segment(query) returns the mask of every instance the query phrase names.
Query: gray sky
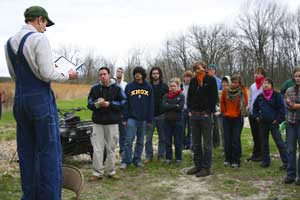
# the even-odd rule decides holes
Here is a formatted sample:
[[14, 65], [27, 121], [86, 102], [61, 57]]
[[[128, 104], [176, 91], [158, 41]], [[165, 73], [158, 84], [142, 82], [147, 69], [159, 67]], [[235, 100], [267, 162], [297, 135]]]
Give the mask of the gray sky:
[[[51, 19], [57, 24], [47, 29], [46, 33], [53, 50], [63, 44], [67, 46], [71, 44], [80, 48], [82, 53], [86, 53], [91, 48], [97, 54], [116, 59], [118, 65], [123, 65], [126, 57], [130, 49], [137, 48], [143, 48], [148, 52], [153, 54], [157, 53], [166, 39], [186, 30], [193, 24], [202, 25], [207, 25], [215, 23], [230, 23], [234, 21], [239, 13], [244, 0], [135, 0], [25, 0], [0, 0], [0, 6], [1, 10], [0, 15], [0, 76], [8, 76], [8, 72], [5, 60], [4, 50], [4, 46], [9, 37], [17, 32], [24, 23], [24, 18], [23, 13], [26, 8], [33, 5], [40, 5], [46, 9]], [[281, 0], [280, 3], [285, 4], [292, 10], [300, 5], [300, 0]]]

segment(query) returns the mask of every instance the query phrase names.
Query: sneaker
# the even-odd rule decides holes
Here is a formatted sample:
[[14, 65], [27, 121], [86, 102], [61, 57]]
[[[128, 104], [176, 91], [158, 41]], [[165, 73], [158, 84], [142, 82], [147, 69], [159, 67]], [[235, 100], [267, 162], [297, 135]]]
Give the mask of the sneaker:
[[127, 168], [127, 164], [125, 163], [121, 163], [120, 168], [121, 169], [123, 170]]
[[94, 175], [90, 177], [89, 182], [93, 182], [103, 179], [103, 175], [97, 176]]
[[141, 162], [139, 162], [134, 165], [139, 168], [143, 168], [144, 166], [145, 165]]
[[210, 170], [208, 169], [202, 169], [194, 175], [197, 177], [205, 177], [210, 175]]
[[190, 168], [187, 172], [187, 175], [193, 175], [199, 172], [201, 170], [197, 169], [199, 168], [194, 167]]
[[224, 166], [226, 167], [230, 166], [230, 162], [226, 161], [224, 161]]
[[115, 179], [117, 180], [120, 179], [118, 175], [117, 177], [116, 171], [113, 171], [108, 174], [108, 178]]
[[109, 172], [108, 176], [111, 177], [115, 175], [116, 173], [116, 171], [114, 170], [110, 172]]
[[283, 181], [285, 184], [291, 184], [296, 181], [294, 180], [296, 179], [286, 176]]
[[166, 161], [165, 159], [165, 163], [168, 165], [172, 164], [171, 163], [171, 160], [167, 159]]
[[236, 169], [240, 167], [240, 165], [236, 163], [232, 163], [234, 164], [231, 164], [231, 167]]

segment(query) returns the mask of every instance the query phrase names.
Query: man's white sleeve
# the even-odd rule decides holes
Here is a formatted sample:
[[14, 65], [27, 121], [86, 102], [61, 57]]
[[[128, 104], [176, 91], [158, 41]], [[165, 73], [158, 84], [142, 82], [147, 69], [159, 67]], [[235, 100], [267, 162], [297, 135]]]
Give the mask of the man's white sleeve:
[[41, 39], [38, 43], [35, 50], [36, 56], [37, 61], [36, 59], [37, 64], [39, 67], [39, 72], [41, 76], [44, 81], [48, 81], [53, 80], [63, 82], [69, 79], [69, 77], [68, 73], [63, 74], [59, 72], [55, 69], [55, 65], [53, 61], [52, 54], [52, 53], [49, 42], [46, 36], [45, 36], [41, 38]]

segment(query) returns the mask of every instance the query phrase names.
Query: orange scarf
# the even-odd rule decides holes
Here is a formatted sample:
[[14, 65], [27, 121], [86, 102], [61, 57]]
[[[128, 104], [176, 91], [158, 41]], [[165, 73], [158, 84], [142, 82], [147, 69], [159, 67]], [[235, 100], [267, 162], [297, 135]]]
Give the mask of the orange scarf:
[[201, 72], [197, 74], [197, 77], [198, 85], [202, 86], [204, 77], [206, 75], [205, 71], [201, 71]]

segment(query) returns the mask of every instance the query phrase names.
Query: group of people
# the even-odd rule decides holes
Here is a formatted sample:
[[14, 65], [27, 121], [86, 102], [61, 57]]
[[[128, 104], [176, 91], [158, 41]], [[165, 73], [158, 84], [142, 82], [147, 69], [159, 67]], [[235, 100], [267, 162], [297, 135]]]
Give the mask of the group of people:
[[[217, 66], [213, 64], [208, 65], [204, 62], [197, 62], [192, 65], [193, 72], [188, 70], [184, 72], [182, 85], [179, 78], [174, 77], [169, 80], [167, 84], [163, 82], [163, 75], [160, 68], [154, 66], [150, 71], [150, 82], [146, 82], [146, 70], [138, 65], [133, 71], [133, 80], [127, 84], [122, 80], [124, 71], [118, 67], [116, 79], [111, 78], [110, 68], [104, 67], [99, 68], [99, 82], [91, 88], [88, 98], [88, 108], [92, 110], [92, 120], [95, 124], [91, 139], [94, 151], [93, 158], [93, 174], [90, 180], [95, 181], [103, 178], [104, 172], [103, 159], [104, 149], [107, 154], [106, 162], [109, 177], [116, 177], [115, 156], [115, 147], [119, 141], [121, 160], [120, 169], [126, 169], [131, 163], [138, 167], [142, 167], [154, 159], [153, 146], [153, 134], [156, 128], [158, 135], [158, 147], [157, 160], [163, 160], [167, 165], [173, 162], [172, 142], [174, 138], [175, 152], [175, 163], [180, 164], [182, 160], [182, 149], [192, 149], [194, 165], [188, 170], [186, 174], [202, 177], [210, 175], [212, 163], [212, 146], [217, 147], [222, 143], [225, 155], [224, 165], [239, 168], [241, 164], [242, 147], [241, 142], [241, 134], [244, 122], [244, 117], [248, 115], [254, 144], [253, 153], [247, 160], [261, 161], [261, 167], [268, 167], [271, 163], [268, 137], [270, 132], [279, 150], [282, 163], [281, 169], [287, 169], [287, 175], [283, 182], [289, 184], [295, 182], [300, 186], [300, 159], [296, 159], [297, 143], [300, 144], [300, 68], [296, 67], [293, 74], [293, 78], [284, 84], [284, 89], [281, 95], [273, 89], [273, 81], [267, 77], [264, 69], [260, 67], [256, 68], [254, 75], [255, 81], [250, 87], [249, 95], [239, 75], [225, 76], [221, 79], [216, 77]], [[17, 126], [17, 148], [19, 159], [22, 188], [23, 194], [22, 199], [46, 199], [57, 200], [61, 199], [61, 189], [62, 177], [61, 173], [62, 155], [59, 131], [59, 123], [55, 97], [51, 88], [51, 81], [64, 81], [76, 79], [79, 75], [73, 70], [63, 73], [57, 71], [53, 62], [51, 49], [47, 37], [43, 34], [47, 27], [54, 25], [45, 9], [39, 6], [31, 6], [25, 10], [24, 15], [26, 25], [6, 43], [5, 50], [7, 63], [10, 74], [16, 85], [13, 111]], [[284, 142], [279, 131], [279, 124], [286, 120], [286, 142]], [[142, 162], [142, 153], [145, 145], [146, 159]], [[135, 146], [133, 151], [134, 140]]]
[[[174, 162], [179, 165], [182, 161], [182, 149], [192, 149], [194, 165], [186, 173], [201, 178], [211, 174], [212, 156], [212, 147], [219, 147], [221, 142], [224, 149], [224, 166], [230, 166], [234, 168], [239, 168], [241, 164], [242, 147], [241, 142], [241, 135], [245, 117], [249, 117], [254, 146], [252, 155], [246, 160], [251, 161], [261, 161], [261, 167], [266, 168], [270, 166], [271, 162], [269, 144], [269, 135], [270, 131], [279, 152], [282, 163], [280, 169], [289, 171], [284, 180], [285, 183], [300, 183], [297, 177], [295, 161], [296, 148], [298, 115], [297, 90], [291, 94], [290, 90], [297, 85], [296, 77], [292, 79], [295, 84], [288, 88], [283, 96], [273, 89], [273, 81], [266, 77], [266, 71], [261, 67], [256, 67], [254, 74], [254, 83], [250, 86], [249, 93], [243, 83], [240, 75], [225, 76], [220, 80], [216, 75], [217, 65], [213, 64], [208, 65], [204, 62], [197, 62], [193, 64], [193, 72], [189, 70], [184, 71], [182, 85], [180, 79], [176, 77], [171, 78], [166, 85], [163, 81], [163, 75], [160, 67], [152, 67], [149, 73], [150, 82], [146, 82], [146, 70], [139, 66], [133, 70], [133, 80], [125, 86], [122, 75], [123, 68], [117, 68], [117, 78], [113, 79], [109, 76], [105, 77], [115, 86], [121, 88], [118, 95], [113, 94], [114, 89], [109, 89], [111, 84], [103, 85], [104, 81], [100, 74], [103, 70], [110, 74], [109, 68], [103, 67], [99, 69], [100, 82], [92, 88], [88, 98], [89, 106], [93, 111], [93, 121], [96, 123], [92, 139], [94, 146], [96, 134], [102, 134], [105, 142], [98, 140], [102, 145], [102, 150], [94, 154], [93, 165], [94, 173], [90, 180], [94, 181], [103, 178], [104, 171], [103, 162], [103, 150], [107, 147], [108, 167], [110, 177], [116, 174], [115, 165], [113, 161], [115, 157], [114, 151], [117, 141], [119, 141], [121, 160], [120, 169], [126, 169], [131, 163], [138, 167], [142, 167], [153, 160], [153, 133], [156, 128], [158, 139], [157, 159], [162, 160], [167, 164]], [[100, 124], [104, 129], [113, 123], [119, 126], [118, 135], [109, 131], [103, 133], [95, 128]], [[284, 142], [279, 129], [279, 125], [287, 120], [287, 142]], [[108, 101], [112, 106], [96, 106], [103, 101]], [[95, 119], [102, 117], [107, 121], [100, 123]], [[142, 153], [145, 145], [145, 159], [142, 163]], [[110, 138], [111, 135], [120, 136], [119, 140]], [[174, 140], [175, 152], [173, 159], [172, 144]], [[114, 121], [114, 115], [118, 115], [119, 121]], [[111, 141], [116, 142], [111, 149]], [[135, 146], [133, 152], [133, 144], [135, 140]], [[97, 144], [94, 150], [98, 151]], [[295, 135], [290, 139], [291, 135]]]

